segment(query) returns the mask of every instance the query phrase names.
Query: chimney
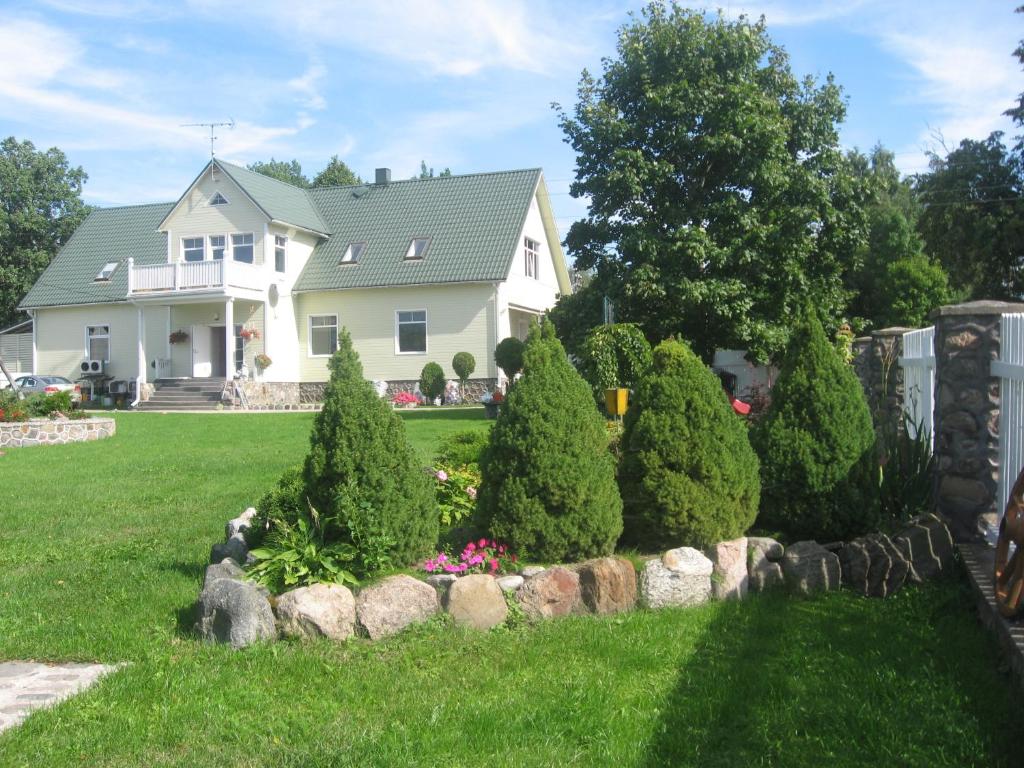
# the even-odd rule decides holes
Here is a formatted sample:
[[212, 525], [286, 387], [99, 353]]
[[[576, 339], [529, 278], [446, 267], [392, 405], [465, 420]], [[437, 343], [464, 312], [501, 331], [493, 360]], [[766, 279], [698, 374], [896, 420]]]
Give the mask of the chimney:
[[375, 172], [375, 183], [379, 186], [385, 186], [389, 184], [391, 179], [391, 170], [388, 168], [377, 168]]

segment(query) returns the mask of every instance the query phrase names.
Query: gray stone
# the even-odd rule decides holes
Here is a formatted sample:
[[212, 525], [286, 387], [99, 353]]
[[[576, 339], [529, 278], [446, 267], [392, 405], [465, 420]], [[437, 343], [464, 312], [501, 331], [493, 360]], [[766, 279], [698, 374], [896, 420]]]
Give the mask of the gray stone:
[[497, 584], [503, 591], [510, 592], [516, 591], [523, 586], [525, 579], [520, 575], [506, 575], [497, 579]]
[[249, 507], [239, 516], [229, 521], [226, 525], [225, 538], [230, 539], [237, 534], [242, 534], [251, 527], [252, 521], [256, 514], [256, 509], [253, 507]]
[[715, 599], [743, 599], [746, 595], [748, 584], [748, 541], [746, 537], [718, 543], [704, 553], [713, 564], [712, 580], [712, 593]]
[[533, 620], [563, 616], [570, 614], [577, 610], [580, 603], [579, 574], [564, 567], [553, 567], [529, 578], [517, 594], [517, 599], [527, 617]]
[[456, 624], [480, 630], [486, 630], [503, 623], [507, 616], [508, 610], [502, 590], [492, 576], [484, 574], [471, 574], [458, 578], [449, 588], [446, 600], [446, 608]]
[[277, 599], [275, 609], [279, 630], [284, 636], [305, 639], [327, 638], [338, 641], [345, 640], [354, 634], [356, 616], [355, 599], [350, 590], [339, 584], [314, 584], [284, 593]]
[[781, 543], [774, 539], [769, 537], [748, 537], [747, 540], [749, 551], [759, 550], [768, 561], [775, 562], [780, 561], [784, 553], [784, 547]]
[[909, 578], [912, 582], [919, 583], [937, 576], [949, 569], [953, 558], [953, 544], [950, 530], [944, 521], [936, 515], [926, 514], [914, 519], [909, 525], [893, 538], [893, 542], [909, 563]]
[[623, 558], [606, 557], [587, 561], [576, 567], [579, 579], [582, 602], [589, 611], [599, 614], [608, 614], [632, 610], [637, 600], [637, 581], [636, 572], [631, 562]]
[[534, 577], [544, 572], [546, 569], [541, 566], [527, 566], [521, 569], [520, 574], [526, 579]]
[[241, 648], [258, 641], [273, 639], [276, 635], [275, 619], [267, 596], [253, 583], [227, 579], [215, 579], [199, 594], [196, 630], [203, 639], [212, 642], [229, 643], [234, 648]]
[[762, 592], [779, 587], [784, 586], [784, 579], [781, 565], [768, 559], [764, 549], [751, 549], [748, 569], [749, 589], [754, 592]]
[[356, 609], [358, 625], [372, 640], [395, 634], [410, 625], [425, 621], [437, 613], [440, 607], [439, 599], [435, 588], [424, 582], [407, 575], [397, 575], [386, 578], [380, 582], [362, 590], [356, 598]]
[[237, 563], [246, 563], [249, 550], [244, 538], [241, 534], [236, 534], [228, 538], [224, 543], [218, 544], [214, 544], [211, 550], [210, 562], [214, 564], [222, 562], [225, 558], [230, 558]]
[[244, 580], [245, 573], [236, 561], [230, 558], [226, 558], [218, 563], [214, 563], [207, 566], [204, 576], [203, 587], [207, 587], [213, 580], [223, 578], [237, 580]]
[[817, 592], [838, 589], [841, 581], [841, 570], [838, 556], [813, 541], [802, 541], [787, 547], [781, 563], [786, 585], [791, 591], [805, 595]]
[[455, 574], [441, 573], [443, 574], [432, 574], [426, 578], [426, 582], [436, 589], [440, 595], [444, 595], [457, 578]]
[[885, 534], [877, 533], [858, 538], [848, 543], [839, 553], [843, 583], [868, 597], [886, 597], [902, 587], [908, 575], [909, 563], [902, 553]]
[[697, 605], [708, 601], [712, 593], [711, 578], [713, 567], [712, 561], [696, 549], [684, 547], [665, 552], [660, 558], [655, 558], [647, 562], [640, 576], [640, 599], [644, 605], [654, 608]]

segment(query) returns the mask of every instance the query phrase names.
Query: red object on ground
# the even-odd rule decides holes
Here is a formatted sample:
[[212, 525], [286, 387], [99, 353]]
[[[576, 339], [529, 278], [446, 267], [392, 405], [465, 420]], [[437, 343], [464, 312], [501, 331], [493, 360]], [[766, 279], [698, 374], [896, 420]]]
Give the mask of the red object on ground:
[[734, 412], [741, 416], [745, 416], [749, 414], [751, 410], [750, 404], [744, 402], [734, 397], [730, 397], [729, 400]]

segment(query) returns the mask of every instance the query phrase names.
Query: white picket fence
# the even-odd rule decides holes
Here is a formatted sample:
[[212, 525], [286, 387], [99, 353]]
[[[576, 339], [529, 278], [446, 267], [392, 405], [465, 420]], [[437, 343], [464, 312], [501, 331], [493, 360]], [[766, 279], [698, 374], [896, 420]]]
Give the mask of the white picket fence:
[[904, 371], [904, 409], [907, 421], [907, 428], [911, 435], [916, 435], [919, 429], [934, 440], [934, 419], [935, 361], [934, 339], [935, 333], [934, 327], [903, 333], [903, 353], [899, 362]]
[[1004, 314], [1001, 319], [1000, 358], [992, 362], [992, 374], [1000, 379], [999, 451], [998, 512], [1000, 516], [1004, 513], [1012, 488], [1024, 464], [1024, 314]]

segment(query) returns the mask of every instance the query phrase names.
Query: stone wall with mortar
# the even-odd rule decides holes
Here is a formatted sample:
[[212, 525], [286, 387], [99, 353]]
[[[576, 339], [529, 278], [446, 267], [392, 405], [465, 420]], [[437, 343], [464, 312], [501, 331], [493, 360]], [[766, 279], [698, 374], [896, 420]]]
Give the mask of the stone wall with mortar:
[[[497, 380], [492, 378], [483, 379], [468, 379], [466, 387], [466, 401], [474, 403], [479, 402], [482, 396], [486, 393], [494, 390], [497, 386]], [[303, 404], [311, 404], [322, 403], [326, 384], [322, 382], [306, 382], [298, 385], [299, 389], [299, 402]], [[418, 385], [418, 380], [395, 380], [388, 382], [387, 398], [391, 398], [401, 392], [414, 392]]]
[[875, 331], [869, 336], [855, 339], [853, 345], [853, 366], [862, 386], [877, 430], [886, 424], [899, 424], [904, 397], [904, 383], [903, 368], [898, 364], [902, 351], [902, 335], [913, 328], [892, 327]]
[[78, 420], [56, 419], [35, 419], [24, 422], [0, 423], [0, 448], [10, 448], [92, 441], [113, 436], [116, 431], [116, 422], [111, 418], [90, 418]]

